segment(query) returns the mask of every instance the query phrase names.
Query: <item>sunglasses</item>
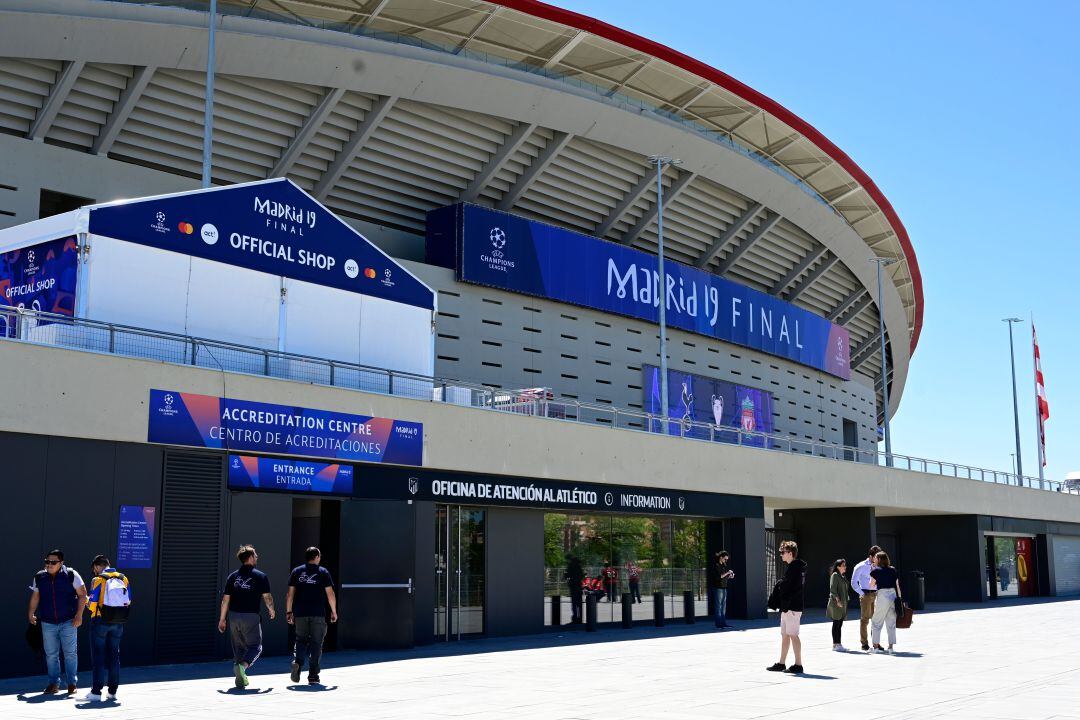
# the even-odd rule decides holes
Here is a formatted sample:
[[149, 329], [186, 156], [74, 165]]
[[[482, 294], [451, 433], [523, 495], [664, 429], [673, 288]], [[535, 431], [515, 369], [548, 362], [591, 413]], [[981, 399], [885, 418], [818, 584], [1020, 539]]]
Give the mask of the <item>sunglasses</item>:
[[47, 565], [57, 565], [62, 563], [62, 561], [58, 560], [49, 560], [47, 559], [43, 562]]

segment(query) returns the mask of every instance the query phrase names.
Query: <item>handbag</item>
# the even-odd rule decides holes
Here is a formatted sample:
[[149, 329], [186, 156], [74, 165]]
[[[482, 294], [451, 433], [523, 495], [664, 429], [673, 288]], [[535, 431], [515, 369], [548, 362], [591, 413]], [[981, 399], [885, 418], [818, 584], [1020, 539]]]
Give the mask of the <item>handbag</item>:
[[896, 612], [896, 621], [895, 626], [899, 629], [906, 629], [910, 628], [913, 622], [913, 610], [903, 602], [902, 598], [898, 596], [894, 599], [894, 608]]
[[783, 581], [778, 581], [774, 586], [767, 600], [767, 605], [768, 609], [776, 610], [780, 610], [780, 588]]

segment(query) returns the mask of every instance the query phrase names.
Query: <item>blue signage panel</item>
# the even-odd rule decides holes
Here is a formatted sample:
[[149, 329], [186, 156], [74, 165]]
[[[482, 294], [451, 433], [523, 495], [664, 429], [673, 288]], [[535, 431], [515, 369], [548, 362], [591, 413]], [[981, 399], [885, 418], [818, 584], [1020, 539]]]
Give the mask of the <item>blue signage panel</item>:
[[91, 209], [88, 229], [91, 233], [273, 274], [425, 308], [434, 308], [434, 293], [358, 233], [289, 181], [281, 179], [133, 201]]
[[152, 389], [150, 395], [148, 442], [249, 452], [272, 453], [402, 465], [422, 465], [423, 449], [423, 427], [422, 423], [194, 394]]
[[[773, 398], [770, 392], [699, 375], [668, 369], [668, 407], [666, 416], [679, 422], [669, 424], [668, 433], [724, 442], [740, 442], [737, 430], [749, 433], [772, 433], [774, 429], [773, 420]], [[643, 389], [646, 411], [662, 417], [660, 371], [656, 366], [643, 365]], [[745, 445], [764, 446], [764, 438], [743, 436], [740, 441]]]
[[116, 564], [117, 569], [149, 569], [153, 566], [155, 525], [155, 507], [123, 505], [120, 508]]
[[[76, 238], [71, 236], [0, 254], [0, 304], [69, 316], [74, 316], [78, 258]], [[0, 336], [9, 335], [14, 330], [3, 326], [4, 319], [0, 318]]]
[[[446, 263], [449, 258], [448, 245], [455, 248], [454, 265], [459, 280], [573, 304], [658, 323], [659, 311], [658, 288], [660, 284], [655, 255], [476, 205], [462, 204], [434, 211], [428, 215], [428, 261]], [[849, 331], [815, 314], [763, 293], [689, 266], [670, 261], [665, 266], [666, 321], [670, 326], [783, 357], [849, 380], [850, 376]]]
[[353, 491], [354, 469], [351, 465], [318, 463], [292, 459], [259, 457], [244, 455], [229, 455], [228, 487], [235, 490], [272, 490], [295, 493], [315, 493], [351, 496]]

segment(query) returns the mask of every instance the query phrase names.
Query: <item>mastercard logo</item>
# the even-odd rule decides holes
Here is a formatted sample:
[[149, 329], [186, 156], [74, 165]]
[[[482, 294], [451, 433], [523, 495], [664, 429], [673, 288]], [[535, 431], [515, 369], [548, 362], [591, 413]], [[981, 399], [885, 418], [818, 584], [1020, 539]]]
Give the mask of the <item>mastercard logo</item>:
[[178, 226], [179, 231], [185, 234], [190, 235], [194, 233], [194, 228], [192, 224], [187, 222], [181, 222]]
[[376, 273], [374, 269], [369, 267], [370, 268], [365, 268], [364, 272], [364, 276], [370, 279], [374, 279], [376, 277]]

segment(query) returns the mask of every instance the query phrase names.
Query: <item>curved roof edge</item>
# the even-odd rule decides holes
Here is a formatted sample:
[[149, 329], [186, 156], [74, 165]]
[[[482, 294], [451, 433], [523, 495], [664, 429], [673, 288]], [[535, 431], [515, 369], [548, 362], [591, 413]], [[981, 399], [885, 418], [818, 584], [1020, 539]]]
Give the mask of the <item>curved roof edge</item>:
[[812, 141], [862, 185], [884, 214], [896, 234], [904, 253], [912, 279], [915, 302], [915, 315], [909, 353], [913, 355], [921, 334], [924, 302], [921, 273], [915, 253], [906, 229], [889, 201], [861, 167], [822, 133], [784, 106], [720, 70], [664, 45], [594, 18], [535, 0], [487, 0], [488, 2], [543, 19], [578, 29], [656, 57], [712, 82], [770, 113]]

